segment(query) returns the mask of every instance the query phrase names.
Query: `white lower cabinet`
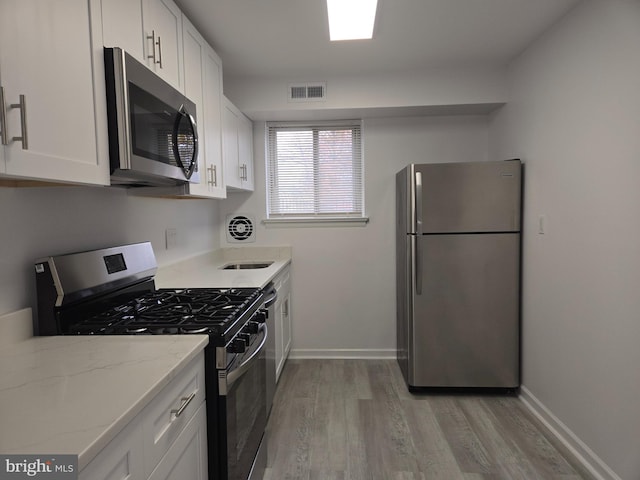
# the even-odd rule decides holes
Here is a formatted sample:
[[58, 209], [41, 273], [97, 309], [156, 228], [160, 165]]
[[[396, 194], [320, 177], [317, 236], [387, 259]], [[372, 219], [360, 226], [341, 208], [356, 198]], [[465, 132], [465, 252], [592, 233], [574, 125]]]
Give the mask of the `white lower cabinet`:
[[275, 316], [275, 352], [276, 374], [276, 381], [278, 380], [290, 351], [292, 334], [291, 313], [291, 289], [290, 270], [288, 266], [274, 279], [274, 285], [278, 295], [274, 310]]
[[79, 473], [79, 480], [125, 480], [144, 479], [143, 450], [143, 436], [140, 417], [137, 417], [132, 421]]
[[175, 480], [206, 479], [208, 471], [207, 452], [206, 411], [206, 407], [203, 403], [196, 413], [172, 445], [150, 476], [148, 480]]
[[204, 372], [204, 356], [202, 352], [186, 367], [111, 441], [80, 473], [79, 480], [162, 480], [166, 479], [177, 480], [207, 480], [207, 447]]

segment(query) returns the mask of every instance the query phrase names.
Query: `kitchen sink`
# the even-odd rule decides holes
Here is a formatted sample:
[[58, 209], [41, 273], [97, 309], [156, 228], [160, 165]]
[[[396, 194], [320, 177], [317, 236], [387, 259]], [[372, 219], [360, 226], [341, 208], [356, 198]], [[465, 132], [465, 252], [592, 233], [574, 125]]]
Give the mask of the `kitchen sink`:
[[259, 269], [266, 268], [273, 264], [272, 260], [267, 262], [243, 262], [233, 263], [225, 265], [222, 269], [227, 270], [236, 270], [255, 269]]

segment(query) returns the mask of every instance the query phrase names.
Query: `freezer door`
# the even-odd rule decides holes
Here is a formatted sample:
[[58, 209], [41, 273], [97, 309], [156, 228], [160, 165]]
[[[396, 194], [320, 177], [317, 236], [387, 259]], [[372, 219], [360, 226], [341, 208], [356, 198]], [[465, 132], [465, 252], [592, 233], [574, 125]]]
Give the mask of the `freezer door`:
[[487, 232], [508, 232], [520, 230], [521, 190], [521, 164], [519, 160], [507, 161], [435, 164], [422, 164], [413, 166], [413, 189], [415, 193], [415, 210], [421, 216], [420, 233]]
[[473, 387], [514, 388], [519, 386], [519, 343], [520, 332], [519, 309], [519, 234], [473, 234], [469, 235], [427, 235], [417, 238], [420, 262], [415, 266], [422, 279], [422, 294], [414, 292], [411, 304], [412, 308], [409, 349], [409, 385], [416, 387]]

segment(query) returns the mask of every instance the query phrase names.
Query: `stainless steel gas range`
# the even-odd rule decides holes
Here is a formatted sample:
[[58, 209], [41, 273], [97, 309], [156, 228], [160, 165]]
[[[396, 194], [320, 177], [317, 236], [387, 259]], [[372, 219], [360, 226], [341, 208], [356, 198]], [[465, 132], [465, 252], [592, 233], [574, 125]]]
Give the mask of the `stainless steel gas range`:
[[207, 334], [210, 342], [205, 349], [205, 384], [207, 409], [208, 463], [209, 478], [234, 480], [261, 479], [266, 465], [266, 441], [264, 434], [267, 417], [266, 407], [265, 348], [268, 336], [265, 303], [271, 295], [257, 288], [225, 288], [155, 289], [154, 278], [157, 267], [150, 242], [44, 258], [35, 263], [38, 309], [34, 329], [36, 335], [162, 335]]

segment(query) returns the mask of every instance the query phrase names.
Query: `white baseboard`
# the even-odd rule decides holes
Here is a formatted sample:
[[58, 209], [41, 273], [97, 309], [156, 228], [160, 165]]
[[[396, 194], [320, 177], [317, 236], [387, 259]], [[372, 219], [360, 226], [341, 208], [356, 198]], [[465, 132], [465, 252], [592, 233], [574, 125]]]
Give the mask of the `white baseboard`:
[[545, 426], [575, 457], [597, 480], [623, 480], [562, 422], [539, 400], [523, 385], [520, 390], [520, 399], [524, 404]]
[[294, 359], [385, 359], [387, 360], [396, 358], [396, 349], [292, 349], [289, 354], [289, 358]]

